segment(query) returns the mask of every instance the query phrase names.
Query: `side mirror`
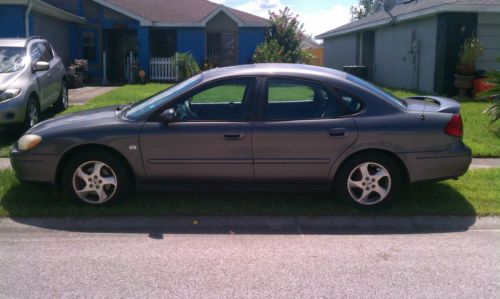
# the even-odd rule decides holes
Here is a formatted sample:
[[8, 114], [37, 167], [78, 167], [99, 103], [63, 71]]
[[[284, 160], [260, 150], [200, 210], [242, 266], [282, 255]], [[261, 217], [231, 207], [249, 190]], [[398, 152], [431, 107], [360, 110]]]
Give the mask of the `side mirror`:
[[161, 121], [165, 123], [168, 123], [176, 121], [176, 112], [174, 108], [170, 108], [161, 113], [160, 116]]
[[38, 72], [39, 71], [45, 71], [49, 70], [50, 66], [49, 62], [39, 61], [35, 63], [34, 67], [34, 71]]

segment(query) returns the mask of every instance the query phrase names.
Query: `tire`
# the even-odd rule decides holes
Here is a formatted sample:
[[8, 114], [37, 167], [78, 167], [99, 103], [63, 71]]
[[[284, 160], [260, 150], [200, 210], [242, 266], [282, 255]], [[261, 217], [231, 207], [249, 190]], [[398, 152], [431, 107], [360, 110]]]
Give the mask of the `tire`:
[[[127, 200], [130, 194], [132, 180], [123, 162], [115, 157], [111, 153], [104, 151], [90, 151], [78, 154], [71, 158], [64, 168], [62, 186], [65, 193], [75, 202], [99, 206], [113, 204]], [[97, 171], [96, 166], [101, 169]]]
[[337, 173], [334, 185], [335, 196], [344, 200], [356, 207], [362, 209], [372, 209], [386, 207], [390, 205], [397, 196], [400, 190], [402, 181], [401, 174], [401, 170], [398, 165], [393, 159], [386, 155], [378, 153], [365, 153], [349, 158], [341, 167]]
[[33, 97], [31, 97], [28, 101], [25, 118], [23, 125], [23, 130], [27, 130], [29, 129], [38, 123], [40, 118], [40, 108], [38, 104], [38, 101]]
[[60, 95], [55, 105], [56, 110], [59, 111], [63, 111], [67, 109], [69, 105], [69, 101], [68, 92], [66, 81], [63, 80], [62, 83], [61, 88]]

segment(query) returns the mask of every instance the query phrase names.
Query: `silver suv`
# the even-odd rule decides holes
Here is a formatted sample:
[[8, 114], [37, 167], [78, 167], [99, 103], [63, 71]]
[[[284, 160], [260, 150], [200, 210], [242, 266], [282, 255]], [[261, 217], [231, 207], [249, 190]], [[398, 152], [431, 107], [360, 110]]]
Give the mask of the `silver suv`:
[[17, 39], [0, 39], [0, 126], [9, 125], [23, 125], [25, 129], [34, 126], [39, 120], [40, 113], [50, 107], [55, 105], [57, 109], [62, 110], [66, 109], [68, 105], [67, 76], [64, 65], [61, 59], [55, 52], [48, 41], [37, 37]]

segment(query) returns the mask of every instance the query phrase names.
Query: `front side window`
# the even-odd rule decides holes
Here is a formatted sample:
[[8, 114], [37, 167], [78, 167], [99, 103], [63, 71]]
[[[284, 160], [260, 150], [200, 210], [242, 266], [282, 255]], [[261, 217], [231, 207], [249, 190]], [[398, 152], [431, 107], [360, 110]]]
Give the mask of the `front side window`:
[[35, 63], [39, 61], [43, 61], [45, 47], [40, 43], [36, 43], [31, 46], [30, 54], [32, 63]]
[[252, 80], [248, 79], [237, 79], [216, 83], [207, 87], [187, 98], [178, 102], [174, 106], [176, 113], [176, 118], [180, 121], [243, 121], [247, 119], [249, 104], [249, 93], [252, 86]]
[[44, 47], [45, 48], [43, 53], [44, 61], [49, 62], [54, 58], [54, 57], [51, 46], [47, 43], [43, 43]]
[[96, 31], [84, 31], [82, 34], [83, 40], [82, 44], [83, 48], [83, 57], [89, 61], [96, 61], [97, 59], [97, 36]]
[[19, 47], [0, 47], [0, 73], [9, 73], [18, 71], [24, 68], [25, 64], [26, 49]]
[[266, 120], [275, 121], [285, 121], [330, 118], [334, 118], [352, 114], [344, 103], [325, 89], [322, 85], [308, 82], [297, 81], [285, 79], [270, 79], [268, 82], [268, 91], [267, 89], [268, 98], [266, 112]]

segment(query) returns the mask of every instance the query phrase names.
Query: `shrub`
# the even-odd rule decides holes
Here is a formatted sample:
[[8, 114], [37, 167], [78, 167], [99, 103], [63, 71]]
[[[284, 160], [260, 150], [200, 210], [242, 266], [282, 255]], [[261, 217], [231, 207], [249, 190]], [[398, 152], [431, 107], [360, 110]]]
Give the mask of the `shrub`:
[[196, 60], [191, 53], [177, 53], [176, 55], [177, 59], [176, 60], [178, 72], [178, 81], [182, 81], [200, 73], [201, 71], [199, 66]]

